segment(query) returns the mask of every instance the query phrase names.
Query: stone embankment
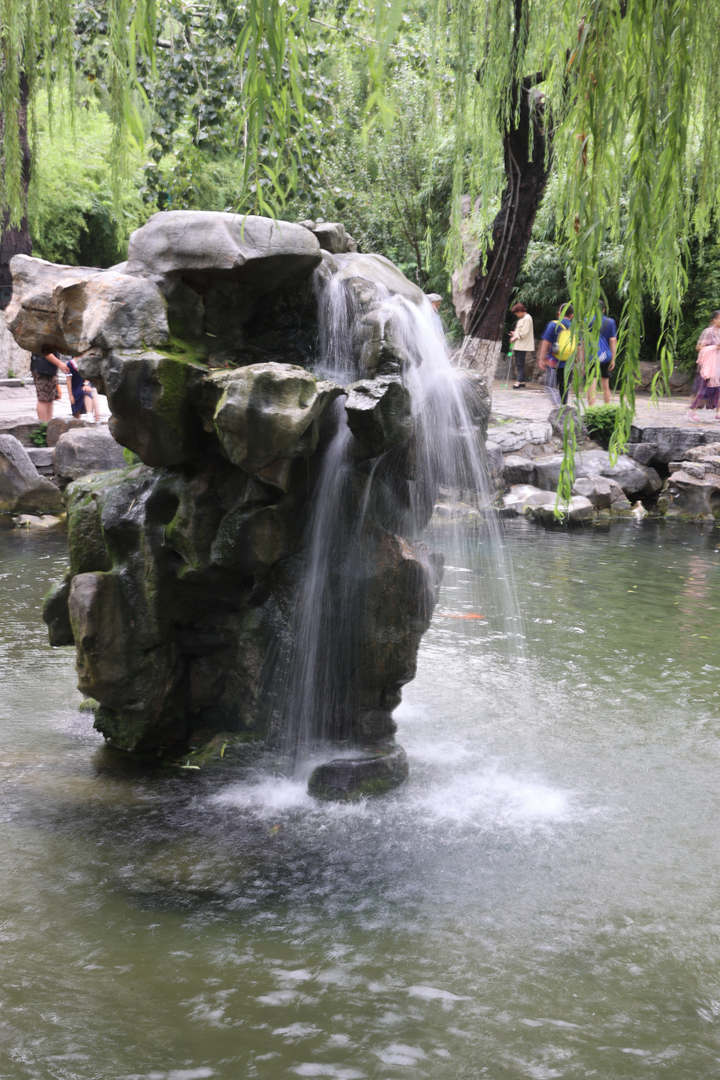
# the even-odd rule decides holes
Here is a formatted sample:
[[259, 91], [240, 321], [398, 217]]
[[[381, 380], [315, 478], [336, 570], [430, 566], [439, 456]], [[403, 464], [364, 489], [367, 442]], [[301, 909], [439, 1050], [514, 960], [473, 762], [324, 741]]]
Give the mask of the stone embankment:
[[[488, 428], [486, 448], [489, 471], [496, 494], [496, 505], [504, 517], [523, 516], [538, 522], [556, 521], [558, 507], [565, 522], [584, 522], [653, 512], [671, 519], [712, 522], [720, 518], [720, 430], [713, 421], [682, 426], [635, 422], [625, 453], [612, 462], [609, 453], [589, 438], [574, 407], [563, 413], [555, 408], [544, 422], [536, 419], [517, 419], [494, 423]], [[566, 506], [557, 507], [557, 492], [563, 460], [563, 425], [566, 419], [576, 425], [578, 449], [575, 456], [572, 497]], [[436, 508], [437, 518], [450, 517], [449, 508], [440, 503]]]
[[37, 446], [33, 438], [39, 430], [39, 422], [30, 416], [0, 423], [0, 515], [10, 515], [10, 521], [17, 525], [46, 527], [57, 522], [63, 510], [63, 491], [69, 482], [90, 474], [124, 467], [127, 463], [123, 455], [123, 448], [114, 440], [106, 423], [90, 424], [85, 420], [52, 419], [47, 426], [45, 446]]

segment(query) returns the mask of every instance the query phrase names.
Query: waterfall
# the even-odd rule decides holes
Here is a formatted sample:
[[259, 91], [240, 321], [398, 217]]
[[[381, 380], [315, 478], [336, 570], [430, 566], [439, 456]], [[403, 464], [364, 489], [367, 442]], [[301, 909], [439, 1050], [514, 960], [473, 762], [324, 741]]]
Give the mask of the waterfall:
[[[368, 320], [382, 327], [382, 345], [389, 345], [379, 373], [400, 378], [410, 397], [413, 433], [410, 439], [369, 460], [359, 461], [343, 398], [335, 402], [305, 527], [302, 565], [295, 575], [289, 637], [273, 664], [270, 693], [275, 720], [287, 757], [301, 770], [316, 745], [328, 740], [341, 744], [351, 738], [351, 712], [362, 698], [356, 661], [366, 620], [368, 567], [378, 535], [389, 534], [417, 541], [424, 533], [440, 490], [456, 503], [468, 501], [487, 509], [494, 500], [484, 460], [484, 449], [463, 376], [451, 364], [441, 322], [426, 297], [389, 262], [378, 256], [336, 256], [333, 275], [318, 280], [319, 356], [316, 374], [346, 385], [369, 375], [362, 370], [363, 336]], [[510, 658], [516, 658], [521, 638], [510, 563], [505, 556], [497, 518], [491, 511], [481, 515], [486, 552], [483, 591], [499, 587], [503, 593], [500, 606]], [[448, 527], [461, 532], [467, 544], [478, 544], [478, 534], [465, 523], [449, 523]], [[431, 580], [434, 570], [421, 543], [414, 548]]]

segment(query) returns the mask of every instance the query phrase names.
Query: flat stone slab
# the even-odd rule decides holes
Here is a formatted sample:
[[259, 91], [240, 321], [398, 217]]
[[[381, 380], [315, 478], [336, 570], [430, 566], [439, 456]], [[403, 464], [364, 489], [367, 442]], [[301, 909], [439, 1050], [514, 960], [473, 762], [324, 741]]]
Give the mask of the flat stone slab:
[[549, 442], [552, 436], [552, 425], [547, 422], [517, 422], [513, 424], [489, 427], [487, 434], [487, 440], [500, 447], [503, 453], [513, 453], [530, 444], [535, 445], [541, 445]]
[[27, 447], [27, 453], [36, 468], [47, 467], [52, 467], [53, 463], [53, 449], [50, 447]]
[[699, 422], [682, 427], [671, 427], [648, 424], [632, 423], [629, 442], [639, 444], [649, 443], [655, 444], [656, 448], [651, 460], [658, 463], [666, 463], [684, 460], [691, 448], [712, 443], [717, 440], [720, 433], [720, 425], [713, 420], [705, 422], [700, 417]]
[[391, 751], [374, 754], [366, 753], [359, 757], [334, 759], [317, 767], [311, 774], [308, 786], [310, 793], [319, 799], [329, 801], [353, 801], [369, 795], [383, 794], [400, 785], [407, 778], [408, 772], [407, 756], [402, 747], [396, 746]]

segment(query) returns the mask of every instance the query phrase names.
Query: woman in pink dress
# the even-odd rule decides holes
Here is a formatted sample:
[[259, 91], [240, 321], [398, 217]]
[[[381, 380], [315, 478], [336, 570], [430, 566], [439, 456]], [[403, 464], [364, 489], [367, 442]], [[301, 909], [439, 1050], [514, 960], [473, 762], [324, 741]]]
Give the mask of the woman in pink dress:
[[696, 410], [703, 408], [717, 410], [715, 419], [720, 421], [720, 311], [715, 311], [711, 323], [702, 333], [696, 346], [698, 353], [698, 373], [694, 388], [694, 397], [690, 404], [689, 418], [697, 423]]

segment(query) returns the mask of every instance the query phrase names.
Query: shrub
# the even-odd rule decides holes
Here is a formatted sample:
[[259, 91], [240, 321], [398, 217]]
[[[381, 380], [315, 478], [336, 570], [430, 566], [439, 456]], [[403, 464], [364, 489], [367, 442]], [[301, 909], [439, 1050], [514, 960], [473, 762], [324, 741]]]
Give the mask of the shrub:
[[606, 445], [608, 445], [615, 427], [618, 406], [610, 404], [605, 404], [596, 406], [588, 407], [583, 416], [591, 438]]
[[43, 421], [39, 425], [30, 435], [30, 441], [37, 447], [47, 447], [47, 422]]

